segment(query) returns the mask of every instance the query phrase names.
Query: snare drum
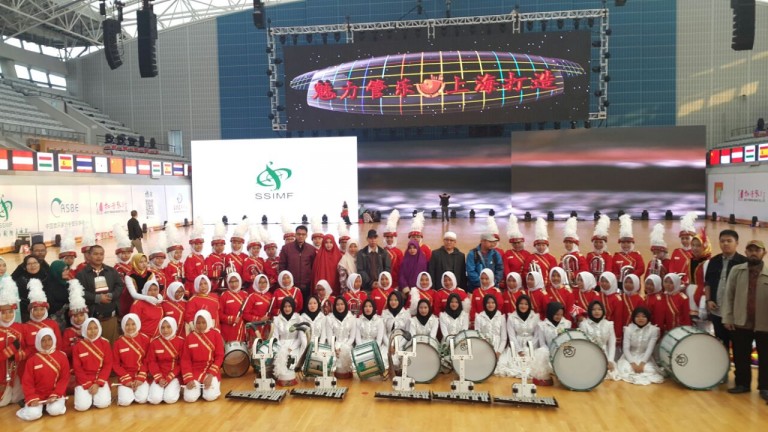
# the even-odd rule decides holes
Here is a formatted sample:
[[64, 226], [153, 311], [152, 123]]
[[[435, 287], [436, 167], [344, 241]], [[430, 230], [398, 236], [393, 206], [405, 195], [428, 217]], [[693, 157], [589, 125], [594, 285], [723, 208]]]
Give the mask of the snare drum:
[[601, 348], [590, 340], [584, 333], [578, 330], [569, 330], [556, 337], [550, 345], [550, 359], [553, 370], [559, 381], [566, 388], [576, 391], [588, 391], [598, 386], [604, 379], [607, 374], [608, 366], [608, 361], [605, 354]]
[[664, 335], [658, 348], [658, 353], [660, 366], [665, 370], [679, 383], [691, 389], [700, 390], [705, 390], [713, 388], [720, 384], [726, 376], [730, 367], [730, 362], [728, 354], [721, 342], [709, 334], [697, 328], [690, 326], [682, 326], [673, 329]]
[[385, 371], [384, 364], [378, 345], [373, 341], [369, 341], [356, 346], [352, 351], [352, 355], [353, 365], [359, 378], [363, 380], [383, 375]]
[[251, 365], [246, 342], [233, 341], [225, 344], [225, 354], [221, 370], [225, 376], [235, 378], [243, 376], [248, 370]]
[[418, 383], [427, 383], [433, 380], [440, 372], [440, 347], [437, 341], [429, 336], [425, 335], [418, 335], [412, 337], [411, 341], [407, 342], [403, 349], [406, 351], [412, 350], [413, 344], [416, 343], [416, 356], [408, 358], [408, 376], [412, 378]]
[[332, 373], [335, 357], [332, 352], [330, 344], [317, 344], [317, 349], [316, 351], [314, 342], [310, 342], [302, 371], [306, 377], [318, 377], [323, 375], [323, 359], [319, 354], [319, 352], [327, 352], [332, 354], [327, 360], [327, 372], [328, 374]]
[[[272, 344], [272, 357], [265, 359], [265, 363], [267, 370], [267, 375], [272, 377], [273, 371], [273, 367], [274, 359], [276, 355], [279, 350], [279, 342], [275, 339], [270, 340], [256, 340], [256, 347], [255, 351], [260, 354], [266, 354], [269, 349], [269, 345]], [[256, 358], [252, 359], [252, 364], [256, 374], [260, 374], [260, 361]]]
[[[456, 335], [454, 341], [454, 354], [459, 355], [472, 355], [472, 360], [465, 360], [465, 379], [474, 382], [482, 382], [491, 376], [495, 370], [497, 361], [496, 354], [492, 345], [480, 335], [479, 331], [473, 330], [465, 330]], [[452, 362], [454, 371], [458, 371], [460, 367], [460, 361], [452, 358]], [[471, 341], [471, 345], [472, 353], [468, 352], [468, 346], [467, 341]]]

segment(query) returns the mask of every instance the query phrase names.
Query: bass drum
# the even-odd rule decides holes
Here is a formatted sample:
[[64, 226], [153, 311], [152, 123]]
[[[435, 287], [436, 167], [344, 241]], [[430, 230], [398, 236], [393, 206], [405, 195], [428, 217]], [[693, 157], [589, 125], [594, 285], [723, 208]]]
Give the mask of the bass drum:
[[416, 356], [409, 358], [408, 369], [408, 376], [412, 378], [418, 383], [426, 383], [430, 382], [436, 378], [440, 371], [441, 363], [439, 343], [435, 339], [425, 335], [418, 335], [412, 337], [411, 341], [407, 342], [403, 349], [406, 351], [411, 351], [414, 343], [416, 344], [415, 348]]
[[[306, 377], [318, 377], [323, 375], [323, 358], [317, 353], [322, 352], [331, 353], [331, 346], [328, 344], [317, 344], [317, 349], [314, 348], [315, 346], [314, 342], [310, 342], [309, 347], [308, 345], [306, 358], [302, 369], [303, 373]], [[335, 359], [335, 356], [330, 356], [327, 360], [327, 373], [330, 374], [333, 372], [333, 367]]]
[[[267, 353], [271, 343], [272, 347], [272, 356], [265, 360], [266, 371], [268, 377], [274, 377], [274, 360], [280, 346], [277, 339], [266, 340], [257, 340], [254, 342], [253, 353], [263, 354]], [[252, 365], [257, 375], [261, 373], [260, 361], [256, 358], [252, 358]]]
[[361, 381], [378, 376], [383, 376], [385, 372], [384, 363], [378, 344], [373, 341], [369, 341], [356, 346], [352, 351], [353, 367]]
[[[488, 341], [481, 337], [480, 333], [475, 330], [465, 330], [456, 335], [454, 341], [454, 353], [464, 355], [471, 354], [473, 359], [465, 361], [465, 379], [474, 382], [481, 382], [487, 379], [494, 373], [497, 362], [496, 354], [493, 347]], [[451, 359], [454, 371], [458, 371], [460, 366], [460, 361]], [[469, 344], [466, 342], [471, 342], [471, 353], [467, 352]]]
[[728, 354], [721, 342], [709, 334], [697, 328], [690, 326], [682, 326], [673, 329], [663, 336], [658, 347], [658, 355], [660, 366], [679, 383], [691, 389], [698, 390], [707, 390], [718, 386], [726, 377], [730, 368], [730, 362]]
[[245, 342], [234, 341], [225, 344], [225, 354], [221, 370], [227, 377], [235, 378], [243, 376], [249, 369], [251, 365], [247, 345]]
[[596, 387], [603, 382], [608, 370], [608, 361], [602, 349], [594, 343], [580, 330], [569, 330], [557, 336], [550, 345], [550, 359], [553, 370], [559, 382], [568, 389], [576, 391], [588, 391]]

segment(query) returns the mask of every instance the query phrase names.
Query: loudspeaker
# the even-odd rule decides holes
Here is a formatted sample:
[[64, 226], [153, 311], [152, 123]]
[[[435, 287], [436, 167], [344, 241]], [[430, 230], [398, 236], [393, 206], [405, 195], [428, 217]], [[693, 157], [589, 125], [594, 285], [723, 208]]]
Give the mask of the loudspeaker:
[[265, 29], [265, 14], [263, 2], [259, 0], [255, 0], [254, 3], [253, 18], [254, 26], [258, 29]]
[[736, 51], [747, 50], [752, 50], [754, 44], [755, 32], [755, 12], [756, 4], [755, 0], [731, 0], [731, 7], [733, 10], [733, 20], [732, 49]]
[[102, 24], [104, 49], [106, 60], [111, 70], [117, 69], [123, 64], [118, 47], [118, 36], [121, 31], [121, 25], [117, 20], [110, 18], [104, 20]]
[[146, 9], [137, 11], [138, 43], [138, 51], [140, 75], [143, 78], [156, 77], [158, 73], [156, 50], [157, 30], [157, 19], [155, 14], [151, 10]]

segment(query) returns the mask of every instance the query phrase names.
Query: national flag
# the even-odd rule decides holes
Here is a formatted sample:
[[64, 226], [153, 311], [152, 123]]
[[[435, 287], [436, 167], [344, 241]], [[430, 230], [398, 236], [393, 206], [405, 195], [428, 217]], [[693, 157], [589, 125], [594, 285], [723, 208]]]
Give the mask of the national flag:
[[759, 154], [758, 159], [759, 161], [763, 161], [768, 160], [768, 144], [760, 144], [759, 147]]
[[158, 177], [162, 175], [162, 163], [158, 161], [152, 161], [151, 164], [151, 176], [154, 177]]
[[151, 174], [151, 170], [150, 161], [146, 160], [139, 160], [138, 163], [138, 174], [143, 175], [147, 175]]
[[743, 151], [743, 147], [735, 147], [731, 149], [731, 163], [743, 163], [743, 155], [744, 155]]
[[184, 167], [182, 163], [173, 163], [173, 175], [176, 176], [183, 176], [184, 172]]
[[172, 163], [168, 162], [163, 162], [163, 175], [168, 176], [174, 175], [173, 174], [173, 172]]
[[109, 158], [110, 162], [110, 173], [115, 174], [124, 174], [124, 162], [122, 158]]
[[54, 156], [52, 153], [38, 152], [37, 157], [37, 171], [46, 171], [50, 172], [54, 171]]
[[4, 149], [0, 149], [0, 170], [8, 170], [9, 168], [8, 151]]
[[134, 174], [134, 175], [138, 173], [137, 166], [137, 160], [133, 159], [125, 159], [125, 173], [128, 174]]
[[716, 150], [711, 150], [709, 153], [709, 164], [712, 165], [719, 165], [720, 163], [720, 150], [714, 149]]
[[34, 171], [34, 153], [31, 151], [27, 151], [11, 150], [12, 156], [13, 169], [19, 171]]
[[94, 158], [95, 162], [95, 172], [100, 173], [106, 173], [109, 171], [108, 168], [108, 161], [107, 157], [96, 157]]
[[723, 164], [730, 164], [730, 148], [720, 149], [720, 163]]
[[77, 172], [93, 172], [93, 160], [91, 156], [84, 156], [78, 155], [75, 159], [75, 166]]
[[58, 154], [58, 172], [74, 172], [74, 157], [69, 154]]
[[756, 146], [754, 145], [749, 145], [744, 147], [744, 162], [755, 162], [756, 160]]

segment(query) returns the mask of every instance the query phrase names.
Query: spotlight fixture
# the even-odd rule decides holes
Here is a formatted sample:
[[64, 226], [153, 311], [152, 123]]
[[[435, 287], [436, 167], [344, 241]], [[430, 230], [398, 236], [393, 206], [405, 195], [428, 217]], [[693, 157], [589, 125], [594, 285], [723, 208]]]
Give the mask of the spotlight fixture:
[[605, 82], [609, 82], [611, 78], [610, 79], [610, 75], [606, 74], [605, 73], [602, 77], [602, 78]]
[[595, 211], [593, 215], [594, 220], [596, 221], [600, 218], [601, 214], [601, 212], [599, 211]]
[[528, 211], [526, 211], [524, 215], [524, 221], [527, 222], [531, 222], [532, 220], [532, 216], [530, 212]]
[[641, 220], [649, 220], [649, 212], [647, 210], [643, 210], [641, 214]]
[[526, 27], [527, 31], [532, 31], [534, 27], [534, 23], [531, 21], [527, 21], [526, 23]]
[[334, 35], [334, 41], [339, 43], [341, 36], [340, 32], [335, 32]]
[[559, 29], [563, 29], [565, 22], [564, 24], [564, 20], [560, 19], [559, 18], [556, 22], [557, 28]]
[[599, 66], [593, 66], [592, 68], [592, 72], [597, 73], [599, 73], [601, 71], [601, 67]]
[[293, 45], [298, 45], [298, 35], [293, 33], [292, 38]]
[[670, 221], [674, 219], [674, 215], [672, 211], [670, 210], [666, 210], [665, 215], [665, 220]]
[[594, 18], [591, 17], [587, 19], [587, 24], [589, 28], [592, 28], [594, 26], [595, 22]]
[[547, 31], [547, 21], [541, 21], [540, 23], [541, 31]]
[[311, 44], [313, 39], [313, 35], [312, 34], [309, 34], [305, 35], [306, 42], [309, 44]]
[[571, 129], [576, 129], [577, 127], [577, 122], [575, 121], [571, 121], [570, 124]]
[[584, 120], [584, 128], [586, 129], [590, 129], [591, 127], [591, 122], [590, 120], [586, 120], [585, 122]]
[[547, 214], [546, 219], [549, 223], [550, 222], [555, 220], [555, 217], [553, 211], [548, 211]]

